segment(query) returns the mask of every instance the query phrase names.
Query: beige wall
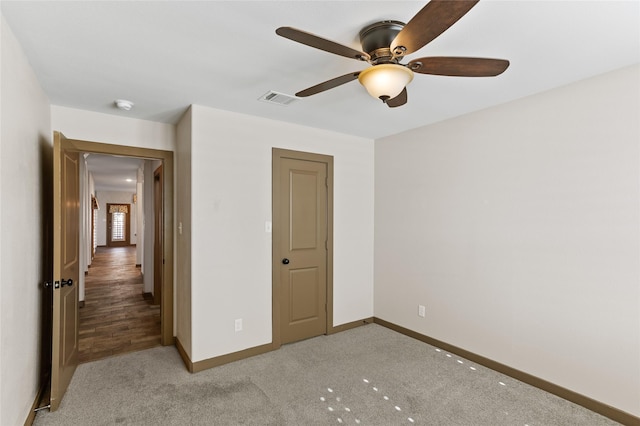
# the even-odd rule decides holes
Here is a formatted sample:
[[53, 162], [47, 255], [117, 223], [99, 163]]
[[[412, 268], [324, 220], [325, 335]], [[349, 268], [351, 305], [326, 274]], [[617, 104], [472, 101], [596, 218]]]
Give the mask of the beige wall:
[[[640, 196], [639, 177], [640, 66], [634, 66], [510, 103], [376, 141], [375, 242], [375, 316], [460, 347], [534, 375], [630, 413], [640, 416]], [[426, 306], [426, 319], [417, 315], [418, 303]]]
[[173, 151], [175, 144], [175, 126], [171, 124], [128, 118], [124, 114], [118, 115], [105, 114], [65, 107], [51, 105], [51, 120], [53, 129], [62, 132], [67, 138], [152, 149]]
[[[271, 221], [271, 173], [272, 147], [334, 155], [335, 182], [334, 207], [334, 326], [372, 316], [373, 311], [373, 144], [371, 140], [198, 106], [192, 106], [191, 153], [191, 226], [192, 232], [191, 277], [192, 361], [198, 361], [271, 342], [271, 234], [265, 232], [265, 221]], [[244, 331], [235, 333], [233, 320], [243, 318]]]
[[50, 278], [50, 265], [43, 265], [42, 259], [48, 254], [52, 228], [42, 215], [46, 211], [50, 216], [52, 163], [49, 103], [11, 30], [2, 16], [0, 20], [0, 90], [1, 94], [0, 119], [0, 345], [0, 425], [23, 425], [37, 392], [40, 367], [42, 283]]

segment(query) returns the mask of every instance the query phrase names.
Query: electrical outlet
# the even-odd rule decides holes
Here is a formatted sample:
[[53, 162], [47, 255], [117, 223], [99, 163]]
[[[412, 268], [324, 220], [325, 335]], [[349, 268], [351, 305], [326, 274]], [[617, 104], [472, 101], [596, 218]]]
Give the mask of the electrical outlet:
[[243, 331], [242, 330], [243, 326], [242, 323], [242, 319], [236, 319], [235, 322], [235, 332]]
[[419, 316], [424, 318], [426, 314], [426, 307], [423, 305], [419, 305], [418, 308], [418, 314]]

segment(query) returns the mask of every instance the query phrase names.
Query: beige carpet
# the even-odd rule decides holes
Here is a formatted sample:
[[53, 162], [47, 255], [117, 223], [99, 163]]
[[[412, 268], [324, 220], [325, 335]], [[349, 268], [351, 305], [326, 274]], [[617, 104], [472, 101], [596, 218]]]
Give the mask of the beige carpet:
[[331, 336], [324, 336], [285, 346], [280, 350], [194, 374], [187, 372], [175, 348], [164, 347], [118, 356], [80, 365], [57, 413], [39, 412], [35, 425], [340, 425], [530, 425], [611, 425], [617, 423], [565, 400], [375, 324], [371, 324]]

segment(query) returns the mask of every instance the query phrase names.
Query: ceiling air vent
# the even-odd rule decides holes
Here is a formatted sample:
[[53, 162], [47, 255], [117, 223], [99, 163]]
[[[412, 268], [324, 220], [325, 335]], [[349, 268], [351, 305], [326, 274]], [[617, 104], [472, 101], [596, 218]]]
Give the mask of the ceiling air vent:
[[258, 99], [261, 101], [267, 102], [269, 103], [287, 106], [292, 103], [298, 99], [294, 96], [289, 95], [273, 91], [269, 91]]

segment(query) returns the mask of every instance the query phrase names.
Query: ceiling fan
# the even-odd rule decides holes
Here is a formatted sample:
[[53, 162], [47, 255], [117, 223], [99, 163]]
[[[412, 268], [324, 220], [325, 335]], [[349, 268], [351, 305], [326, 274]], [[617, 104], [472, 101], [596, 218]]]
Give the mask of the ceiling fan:
[[506, 70], [509, 65], [509, 60], [467, 57], [425, 57], [412, 60], [406, 64], [400, 63], [404, 56], [417, 51], [443, 33], [477, 4], [479, 0], [431, 0], [406, 24], [399, 21], [389, 20], [374, 23], [363, 28], [359, 34], [363, 52], [358, 50], [291, 27], [280, 27], [275, 31], [278, 35], [327, 52], [370, 63], [371, 67], [334, 78], [296, 93], [300, 97], [306, 97], [328, 90], [357, 79], [373, 97], [380, 99], [390, 107], [396, 107], [406, 104], [407, 100], [406, 86], [413, 78], [414, 73], [448, 76], [479, 77], [497, 76]]

